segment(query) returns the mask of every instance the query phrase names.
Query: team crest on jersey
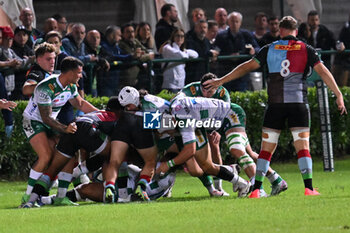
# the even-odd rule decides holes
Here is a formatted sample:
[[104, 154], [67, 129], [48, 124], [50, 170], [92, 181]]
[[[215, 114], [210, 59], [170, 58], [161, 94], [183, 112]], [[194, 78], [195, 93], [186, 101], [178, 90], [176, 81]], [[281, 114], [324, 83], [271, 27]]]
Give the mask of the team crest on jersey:
[[223, 97], [225, 94], [225, 89], [222, 89], [220, 92], [220, 97]]
[[55, 88], [54, 85], [50, 83], [48, 86], [53, 93]]
[[290, 51], [297, 50], [301, 50], [301, 46], [300, 44], [288, 45], [282, 45], [276, 44], [278, 45], [275, 45], [274, 49], [279, 50], [285, 50]]
[[192, 87], [191, 85], [190, 90], [193, 96], [194, 95], [196, 94], [196, 89], [193, 85]]

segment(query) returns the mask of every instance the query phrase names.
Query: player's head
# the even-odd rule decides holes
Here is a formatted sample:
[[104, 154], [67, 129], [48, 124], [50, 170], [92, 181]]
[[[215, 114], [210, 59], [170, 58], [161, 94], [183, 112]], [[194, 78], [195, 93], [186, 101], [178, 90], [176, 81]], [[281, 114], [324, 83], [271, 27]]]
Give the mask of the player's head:
[[279, 24], [280, 32], [282, 38], [286, 36], [291, 35], [296, 36], [297, 32], [297, 26], [298, 28], [297, 20], [291, 16], [286, 16], [281, 19]]
[[69, 77], [69, 78], [68, 82], [73, 84], [78, 82], [80, 78], [82, 78], [83, 65], [84, 65], [79, 59], [71, 56], [67, 56], [69, 57], [64, 58], [61, 63], [61, 73], [64, 74], [68, 74], [67, 77]]
[[37, 64], [44, 70], [47, 72], [53, 72], [53, 71], [55, 67], [56, 49], [55, 46], [46, 42], [44, 42], [36, 47], [35, 50], [35, 55]]
[[118, 99], [118, 96], [111, 96], [109, 100], [106, 107], [106, 111], [115, 112], [115, 113], [121, 110], [122, 108], [122, 107]]
[[125, 86], [119, 93], [118, 97], [120, 104], [128, 110], [134, 110], [139, 106], [140, 102], [140, 95], [138, 90], [133, 87], [129, 86]]
[[208, 80], [216, 79], [218, 77], [215, 74], [211, 73], [207, 73], [203, 75], [200, 82], [200, 87], [204, 98], [205, 97], [210, 98], [215, 94], [216, 90], [217, 89], [210, 89], [212, 90], [206, 89], [203, 87], [203, 83], [204, 83]]

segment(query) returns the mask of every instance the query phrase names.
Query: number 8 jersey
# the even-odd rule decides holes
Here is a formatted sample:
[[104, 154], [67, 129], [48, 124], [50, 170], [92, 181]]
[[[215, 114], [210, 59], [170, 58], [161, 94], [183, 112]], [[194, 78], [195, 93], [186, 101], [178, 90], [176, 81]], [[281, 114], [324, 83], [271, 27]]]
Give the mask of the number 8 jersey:
[[268, 95], [268, 104], [277, 103], [307, 103], [307, 87], [306, 80], [308, 72], [316, 65], [321, 61], [316, 50], [312, 47], [292, 36], [287, 36], [287, 37], [264, 46], [254, 58], [261, 66], [267, 65], [268, 71], [267, 87]]

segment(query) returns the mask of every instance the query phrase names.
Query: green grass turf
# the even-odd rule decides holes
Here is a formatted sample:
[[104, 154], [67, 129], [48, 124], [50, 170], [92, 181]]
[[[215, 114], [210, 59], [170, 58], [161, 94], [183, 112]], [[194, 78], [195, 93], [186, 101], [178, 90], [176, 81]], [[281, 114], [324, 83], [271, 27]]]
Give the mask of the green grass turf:
[[[322, 196], [305, 197], [302, 179], [296, 164], [278, 164], [274, 167], [288, 183], [289, 187], [287, 191], [278, 196], [269, 198], [252, 200], [247, 198], [239, 199], [232, 192], [232, 186], [224, 181], [224, 187], [232, 196], [221, 198], [209, 198], [207, 192], [198, 179], [190, 177], [184, 173], [180, 173], [177, 177], [172, 198], [164, 198], [151, 203], [112, 204], [108, 205], [94, 203], [73, 207], [46, 207], [31, 209], [16, 209], [25, 190], [25, 182], [0, 182], [0, 232], [58, 232], [62, 233], [71, 232], [222, 232], [350, 232], [350, 159], [335, 162], [336, 171], [332, 173], [323, 172], [321, 162], [314, 162], [314, 186], [319, 188]], [[266, 191], [270, 192], [269, 182], [265, 179], [264, 186]]]

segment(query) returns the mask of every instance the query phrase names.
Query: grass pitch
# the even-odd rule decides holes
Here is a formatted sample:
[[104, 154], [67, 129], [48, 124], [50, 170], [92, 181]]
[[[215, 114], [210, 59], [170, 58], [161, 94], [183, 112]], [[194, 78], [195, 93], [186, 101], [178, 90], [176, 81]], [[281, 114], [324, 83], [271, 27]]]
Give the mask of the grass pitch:
[[[305, 197], [302, 179], [296, 163], [292, 164], [275, 164], [274, 167], [288, 183], [289, 187], [287, 191], [278, 196], [253, 200], [246, 198], [238, 199], [236, 194], [232, 193], [232, 187], [228, 182], [224, 182], [224, 187], [231, 195], [230, 197], [218, 198], [210, 198], [207, 192], [198, 179], [190, 177], [184, 173], [180, 173], [177, 177], [172, 198], [163, 198], [153, 203], [105, 204], [94, 203], [84, 204], [77, 207], [45, 207], [33, 209], [16, 209], [25, 190], [26, 184], [22, 182], [0, 182], [0, 232], [94, 232], [309, 232], [350, 232], [350, 159], [335, 162], [335, 172], [331, 173], [323, 172], [322, 162], [314, 162], [314, 184], [322, 195], [320, 196]], [[269, 182], [265, 180], [264, 185], [266, 192], [270, 192]]]

